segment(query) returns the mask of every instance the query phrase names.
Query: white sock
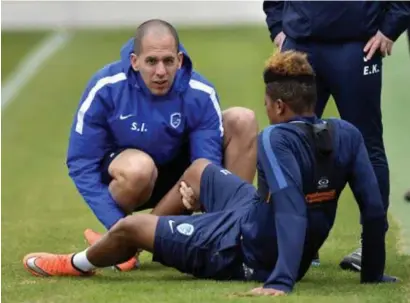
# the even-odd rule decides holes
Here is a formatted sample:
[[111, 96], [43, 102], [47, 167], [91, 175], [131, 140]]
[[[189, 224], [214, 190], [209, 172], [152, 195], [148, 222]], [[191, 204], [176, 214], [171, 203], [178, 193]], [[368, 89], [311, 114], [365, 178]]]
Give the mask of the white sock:
[[84, 272], [88, 272], [96, 268], [95, 266], [90, 263], [86, 255], [87, 249], [79, 253], [77, 253], [73, 256], [72, 261], [73, 265], [80, 270]]

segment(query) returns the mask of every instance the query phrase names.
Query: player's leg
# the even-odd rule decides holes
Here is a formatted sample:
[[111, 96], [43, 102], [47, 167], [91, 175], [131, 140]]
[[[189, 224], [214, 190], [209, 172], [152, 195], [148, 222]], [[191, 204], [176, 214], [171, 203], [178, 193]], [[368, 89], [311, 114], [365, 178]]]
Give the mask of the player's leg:
[[244, 181], [236, 175], [225, 169], [210, 163], [210, 161], [203, 159], [199, 159], [194, 161], [190, 167], [185, 171], [181, 178], [160, 202], [153, 211], [154, 214], [159, 214], [173, 212], [178, 214], [186, 210], [186, 206], [183, 204], [180, 189], [181, 182], [184, 181], [193, 191], [193, 198], [197, 203], [195, 210], [201, 209], [207, 212], [213, 212], [241, 207], [251, 203], [256, 191], [254, 186]]
[[245, 214], [234, 210], [221, 212], [209, 213], [192, 216], [168, 216], [160, 217], [157, 225], [155, 239], [153, 257], [153, 261], [161, 263], [162, 265], [174, 268], [184, 273], [191, 274], [199, 278], [208, 278], [220, 280], [244, 279], [242, 250], [240, 248], [240, 218]]
[[[148, 203], [157, 179], [158, 171], [151, 157], [141, 151], [134, 149], [121, 149], [111, 152], [104, 158], [101, 169], [102, 173], [102, 179], [103, 183], [107, 184], [110, 192], [116, 202], [126, 214], [131, 214], [137, 208]], [[132, 256], [127, 262], [116, 265], [115, 268], [122, 271], [126, 271], [134, 269], [138, 264], [138, 259]], [[101, 234], [87, 228], [84, 232], [84, 236], [90, 246], [101, 238]]]
[[141, 151], [134, 149], [126, 149], [109, 153], [103, 162], [102, 173], [102, 178], [104, 183], [108, 184], [109, 190], [113, 198], [120, 207], [126, 214], [130, 214], [137, 208], [146, 203], [152, 194], [158, 173], [157, 168], [152, 158], [147, 154]]
[[321, 54], [317, 52], [321, 45], [310, 42], [298, 42], [288, 37], [287, 37], [282, 47], [281, 51], [294, 50], [302, 52], [307, 54], [309, 63], [310, 63], [316, 74], [317, 100], [316, 105], [315, 112], [318, 117], [322, 116], [330, 96], [330, 91], [329, 84], [326, 77], [321, 70]]
[[240, 235], [239, 223], [241, 215], [232, 211], [192, 216], [171, 216], [159, 217], [148, 214], [136, 214], [120, 220], [96, 243], [82, 252], [60, 255], [48, 253], [32, 253], [25, 256], [23, 260], [23, 264], [27, 271], [36, 276], [89, 276], [94, 274], [95, 269], [109, 267], [127, 260], [137, 252], [140, 248], [153, 253], [153, 260], [166, 266], [175, 268], [182, 272], [192, 274], [197, 277], [220, 279], [242, 279], [243, 275], [241, 251], [239, 247]]
[[[179, 154], [170, 162], [164, 165], [157, 166], [154, 170], [155, 176], [150, 181], [155, 183], [146, 188], [146, 194], [143, 198], [144, 203], [135, 203], [130, 199], [129, 207], [137, 207], [131, 211], [140, 211], [152, 208], [154, 208], [158, 203], [177, 182], [190, 163], [189, 147], [187, 144], [182, 146]], [[114, 159], [124, 160], [118, 157], [124, 156], [123, 150], [120, 150], [115, 153], [111, 153], [105, 160], [103, 164], [103, 168], [107, 168], [103, 172], [103, 179], [106, 184], [113, 184], [114, 179], [109, 172], [109, 168], [114, 167], [114, 171], [122, 166], [120, 164], [126, 164], [126, 161], [120, 161], [116, 163]], [[133, 257], [125, 263], [117, 264], [115, 268], [121, 271], [127, 271], [133, 269], [139, 265], [137, 257]], [[91, 245], [97, 241], [102, 237], [102, 234], [89, 229], [87, 229], [84, 233], [87, 242]], [[132, 172], [128, 173], [131, 177], [129, 179], [138, 178], [132, 174], [138, 175], [139, 171], [135, 164], [135, 169], [128, 168]], [[138, 191], [142, 184], [135, 184], [136, 191]], [[127, 194], [132, 198], [132, 193]], [[144, 163], [140, 162], [138, 163], [142, 165]], [[123, 192], [125, 196], [127, 193]]]
[[410, 25], [407, 30], [407, 34], [408, 42], [409, 52], [410, 50]]
[[[383, 139], [383, 129], [381, 107], [382, 63], [382, 58], [379, 53], [375, 54], [369, 62], [365, 60], [363, 52], [363, 43], [347, 43], [339, 45], [325, 47], [322, 54], [326, 67], [327, 75], [341, 118], [350, 122], [358, 128], [361, 132], [374, 170], [378, 181], [385, 209], [387, 211], [389, 204], [389, 169]], [[360, 248], [354, 252], [343, 260], [341, 266], [345, 268], [356, 270], [361, 268], [361, 252]]]
[[152, 252], [154, 248], [154, 242], [156, 226], [158, 221], [158, 217], [147, 214], [137, 214], [120, 220], [98, 241], [84, 251], [73, 254], [60, 255], [47, 253], [32, 253], [25, 256], [23, 260], [23, 264], [28, 271], [34, 275], [39, 276], [72, 276], [91, 275], [96, 268], [102, 268], [125, 262], [135, 255], [140, 248]]
[[254, 112], [250, 109], [239, 107], [232, 107], [223, 111], [222, 116], [224, 131], [224, 167], [247, 182], [252, 183], [256, 174], [257, 146], [258, 124]]

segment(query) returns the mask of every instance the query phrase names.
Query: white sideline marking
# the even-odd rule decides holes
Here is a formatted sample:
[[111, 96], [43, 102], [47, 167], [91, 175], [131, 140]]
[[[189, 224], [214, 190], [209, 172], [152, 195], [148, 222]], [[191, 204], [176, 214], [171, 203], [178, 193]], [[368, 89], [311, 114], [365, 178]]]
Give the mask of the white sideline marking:
[[71, 36], [68, 32], [60, 31], [51, 34], [44, 38], [33, 51], [30, 51], [22, 61], [17, 66], [11, 75], [6, 80], [1, 89], [1, 106], [2, 110], [11, 102], [12, 102], [21, 90], [41, 68], [44, 62], [48, 59], [66, 44], [70, 40]]

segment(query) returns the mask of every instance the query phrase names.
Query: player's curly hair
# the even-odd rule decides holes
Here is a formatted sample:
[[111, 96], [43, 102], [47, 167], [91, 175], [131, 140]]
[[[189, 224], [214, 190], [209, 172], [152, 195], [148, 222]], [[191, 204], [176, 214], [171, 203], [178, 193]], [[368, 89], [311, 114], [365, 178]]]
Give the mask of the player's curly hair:
[[311, 111], [315, 107], [317, 97], [316, 90], [315, 73], [307, 58], [307, 54], [290, 50], [291, 51], [280, 52], [278, 51], [272, 54], [266, 62], [264, 73], [264, 79], [266, 86], [266, 94], [273, 100], [281, 99], [284, 102], [297, 114], [301, 114], [307, 111]]

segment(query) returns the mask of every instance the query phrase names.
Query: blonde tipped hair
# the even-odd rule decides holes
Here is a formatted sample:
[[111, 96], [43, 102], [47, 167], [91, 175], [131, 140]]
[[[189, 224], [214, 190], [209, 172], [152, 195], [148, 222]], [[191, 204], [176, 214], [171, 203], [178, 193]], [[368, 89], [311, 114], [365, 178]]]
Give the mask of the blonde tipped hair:
[[285, 103], [297, 114], [303, 114], [312, 111], [315, 107], [317, 95], [316, 89], [315, 74], [313, 69], [308, 60], [307, 54], [301, 52], [289, 50], [290, 51], [280, 52], [278, 51], [272, 54], [266, 62], [264, 73], [265, 88], [265, 92], [272, 101], [277, 100], [281, 100]]
[[283, 52], [277, 51], [272, 54], [268, 59], [265, 64], [265, 68], [276, 74], [284, 76], [300, 76], [305, 75], [309, 76], [314, 75], [314, 71], [307, 58], [307, 54], [297, 51], [290, 50]]

